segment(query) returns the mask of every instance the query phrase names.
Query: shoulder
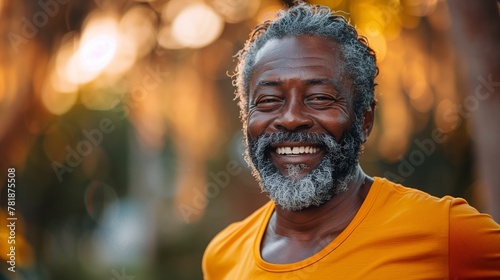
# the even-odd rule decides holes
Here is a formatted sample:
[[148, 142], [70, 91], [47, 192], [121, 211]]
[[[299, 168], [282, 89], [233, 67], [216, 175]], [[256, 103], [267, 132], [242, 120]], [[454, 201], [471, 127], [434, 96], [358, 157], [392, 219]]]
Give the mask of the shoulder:
[[401, 209], [407, 209], [419, 212], [427, 212], [424, 214], [433, 214], [441, 219], [446, 218], [444, 222], [449, 223], [450, 229], [450, 233], [464, 228], [457, 225], [459, 224], [469, 223], [478, 226], [485, 225], [489, 226], [493, 225], [498, 226], [493, 220], [490, 215], [480, 213], [473, 207], [469, 205], [465, 199], [454, 197], [448, 195], [441, 197], [437, 197], [415, 188], [407, 187], [401, 185], [382, 178], [376, 178], [376, 182], [380, 183], [379, 199], [383, 202], [392, 202], [383, 204], [388, 207], [392, 205]]
[[270, 201], [243, 220], [238, 222], [232, 223], [216, 235], [211, 241], [204, 252], [203, 261], [203, 269], [205, 273], [209, 268], [213, 268], [222, 265], [226, 265], [233, 260], [238, 260], [238, 254], [251, 252], [252, 246], [259, 230], [265, 221], [269, 211], [272, 211], [274, 204]]
[[492, 219], [490, 215], [481, 213], [467, 203], [466, 199], [447, 196], [439, 198], [419, 190], [402, 186], [384, 179], [376, 178], [380, 184], [378, 211], [385, 213], [403, 224], [405, 220], [407, 225], [411, 226], [413, 231], [421, 231], [433, 234], [433, 238], [437, 238], [436, 233], [446, 238], [448, 249], [448, 260], [450, 279], [476, 278], [500, 278], [500, 226]]
[[449, 253], [450, 277], [467, 278], [487, 278], [491, 277], [500, 278], [500, 226], [492, 219], [490, 215], [481, 213], [467, 203], [464, 199], [457, 198], [452, 201], [450, 208], [449, 233]]
[[392, 182], [386, 179], [376, 177], [375, 181], [380, 185], [380, 196], [391, 201], [401, 207], [415, 209], [421, 211], [423, 206], [424, 209], [429, 208], [433, 210], [442, 209], [443, 213], [444, 214], [448, 215], [449, 209], [452, 203], [455, 198], [450, 196], [438, 197], [432, 195], [423, 191]]
[[385, 179], [376, 177], [371, 189], [365, 201], [367, 205], [372, 204], [368, 212], [364, 225], [388, 227], [395, 229], [399, 233], [410, 236], [417, 236], [423, 239], [430, 237], [433, 241], [439, 236], [441, 242], [446, 242], [448, 234], [448, 227], [450, 208], [453, 198], [448, 196], [440, 198], [429, 194], [420, 190], [400, 185]]
[[273, 207], [272, 201], [270, 201], [255, 211], [245, 219], [241, 221], [233, 223], [228, 226], [216, 235], [212, 240], [208, 246], [207, 250], [212, 248], [210, 247], [216, 247], [216, 245], [231, 242], [235, 239], [240, 239], [248, 237], [260, 228], [260, 226], [264, 220], [266, 215]]

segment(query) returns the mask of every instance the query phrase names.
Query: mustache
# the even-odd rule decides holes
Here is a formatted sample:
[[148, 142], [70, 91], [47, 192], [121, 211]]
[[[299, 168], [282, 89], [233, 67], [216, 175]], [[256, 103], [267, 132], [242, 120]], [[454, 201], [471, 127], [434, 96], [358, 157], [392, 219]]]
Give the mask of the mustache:
[[270, 146], [287, 142], [306, 142], [311, 144], [320, 146], [325, 147], [327, 151], [332, 151], [336, 145], [337, 147], [340, 143], [336, 140], [334, 136], [328, 134], [309, 132], [297, 132], [281, 131], [272, 133], [260, 135], [256, 140], [250, 141], [250, 145], [253, 146], [256, 153], [261, 154], [265, 152]]

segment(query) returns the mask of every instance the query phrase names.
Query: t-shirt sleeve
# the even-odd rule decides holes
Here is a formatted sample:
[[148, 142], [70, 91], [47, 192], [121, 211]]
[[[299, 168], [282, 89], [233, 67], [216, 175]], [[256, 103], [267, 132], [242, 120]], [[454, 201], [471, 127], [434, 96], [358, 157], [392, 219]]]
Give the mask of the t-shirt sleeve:
[[500, 226], [492, 219], [490, 215], [480, 213], [474, 208], [467, 204], [464, 199], [456, 198], [451, 201], [450, 207], [449, 234], [449, 265], [450, 279], [500, 279]]

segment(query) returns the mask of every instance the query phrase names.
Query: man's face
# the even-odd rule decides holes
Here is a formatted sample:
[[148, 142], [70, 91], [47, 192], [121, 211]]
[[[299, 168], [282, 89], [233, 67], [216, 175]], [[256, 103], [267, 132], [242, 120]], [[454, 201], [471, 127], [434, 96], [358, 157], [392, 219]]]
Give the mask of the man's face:
[[249, 107], [247, 131], [249, 146], [248, 152], [261, 180], [261, 185], [274, 201], [289, 210], [298, 210], [314, 205], [320, 205], [339, 192], [344, 191], [357, 163], [359, 148], [361, 144], [360, 127], [354, 123], [352, 82], [344, 75], [342, 53], [338, 44], [322, 37], [301, 35], [272, 40], [266, 43], [257, 53], [256, 62], [249, 82]]

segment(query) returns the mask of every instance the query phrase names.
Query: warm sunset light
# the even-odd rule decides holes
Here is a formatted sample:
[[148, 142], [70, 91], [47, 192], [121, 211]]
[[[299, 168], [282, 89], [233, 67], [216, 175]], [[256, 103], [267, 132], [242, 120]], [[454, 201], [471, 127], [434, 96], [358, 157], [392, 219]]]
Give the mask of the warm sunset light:
[[209, 6], [202, 4], [193, 4], [181, 11], [174, 20], [172, 24], [172, 35], [176, 40], [186, 47], [195, 48], [199, 48], [209, 44], [219, 37], [223, 29], [223, 21], [218, 14], [215, 13]]
[[110, 63], [117, 52], [119, 40], [118, 27], [116, 21], [110, 18], [92, 19], [86, 27], [80, 40], [78, 48], [68, 61], [65, 70], [68, 80], [76, 84], [81, 84], [86, 83], [96, 78]]
[[254, 16], [258, 9], [261, 1], [253, 1], [231, 0], [214, 0], [213, 5], [216, 11], [223, 16], [225, 21], [229, 23], [237, 23]]
[[78, 96], [77, 91], [77, 87], [73, 84], [66, 81], [67, 80], [56, 78], [57, 74], [52, 73], [48, 78], [43, 89], [41, 93], [42, 97], [42, 101], [46, 109], [50, 111], [53, 115], [61, 115], [69, 111], [73, 107], [77, 100]]

